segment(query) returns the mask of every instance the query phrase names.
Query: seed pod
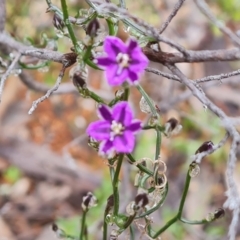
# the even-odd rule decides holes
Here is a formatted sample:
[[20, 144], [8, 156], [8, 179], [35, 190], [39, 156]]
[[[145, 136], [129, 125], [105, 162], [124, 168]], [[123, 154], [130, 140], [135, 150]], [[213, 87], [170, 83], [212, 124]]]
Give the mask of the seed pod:
[[165, 128], [164, 132], [167, 137], [171, 137], [170, 136], [178, 134], [181, 130], [182, 129], [182, 125], [179, 124], [178, 120], [174, 118], [170, 118], [165, 124], [164, 126]]
[[212, 150], [214, 145], [212, 141], [208, 141], [204, 142], [196, 151], [195, 154], [196, 154], [207, 151]]
[[86, 211], [91, 208], [96, 206], [97, 204], [97, 200], [95, 196], [90, 192], [89, 192], [83, 197], [82, 206], [83, 210]]
[[61, 31], [63, 31], [63, 29], [65, 26], [64, 22], [63, 21], [60, 16], [55, 13], [54, 14], [52, 22], [55, 28]]
[[142, 193], [140, 194], [138, 194], [135, 198], [135, 202], [137, 210], [145, 207], [149, 202], [147, 195], [148, 194]]
[[98, 30], [100, 29], [100, 25], [98, 20], [96, 19], [98, 18], [96, 18], [92, 20], [88, 25], [86, 29], [86, 34], [90, 36], [92, 38], [96, 37], [98, 34]]

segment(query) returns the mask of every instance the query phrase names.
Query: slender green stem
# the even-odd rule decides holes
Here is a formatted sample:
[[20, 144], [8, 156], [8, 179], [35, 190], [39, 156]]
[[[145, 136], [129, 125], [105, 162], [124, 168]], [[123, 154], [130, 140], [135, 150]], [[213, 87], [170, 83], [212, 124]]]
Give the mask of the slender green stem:
[[[143, 172], [151, 176], [153, 175], [153, 172], [151, 171], [147, 168], [141, 164], [137, 164], [136, 167]], [[136, 163], [136, 161], [131, 154], [126, 154], [126, 155], [128, 158], [132, 163]]]
[[183, 209], [187, 194], [189, 189], [191, 178], [189, 174], [190, 172], [190, 170], [188, 170], [186, 178], [183, 192], [179, 207], [178, 213], [177, 215], [178, 219], [180, 219], [182, 215]]
[[156, 109], [153, 103], [153, 102], [145, 91], [141, 86], [142, 85], [138, 84], [136, 86], [139, 91], [145, 99], [149, 106], [151, 110], [153, 116], [157, 118], [158, 116], [157, 110]]
[[134, 240], [135, 239], [135, 235], [133, 229], [133, 228], [130, 224], [130, 240]]
[[125, 223], [124, 224], [121, 228], [122, 229], [118, 230], [119, 234], [120, 234], [129, 227], [135, 218], [136, 214], [136, 211], [133, 215], [129, 216]]
[[168, 184], [167, 182], [166, 187], [163, 194], [161, 199], [158, 204], [154, 207], [150, 209], [144, 213], [139, 216], [135, 217], [135, 219], [143, 218], [144, 217], [148, 215], [149, 215], [154, 212], [158, 209], [159, 209], [159, 208], [164, 202], [166, 198], [168, 191]]
[[[149, 225], [148, 229], [149, 233], [152, 238], [156, 238], [158, 236], [174, 223], [179, 220], [183, 222], [188, 223], [187, 220], [181, 218], [183, 210], [184, 205], [189, 188], [191, 179], [190, 174], [189, 176], [190, 168], [187, 173], [187, 174], [186, 178], [183, 192], [180, 203], [178, 211], [179, 212], [160, 229], [160, 230], [153, 234], [151, 234], [150, 229], [151, 231], [151, 226]], [[202, 224], [198, 222], [194, 224]]]
[[124, 90], [123, 99], [125, 101], [127, 101], [129, 96], [130, 90], [129, 91], [129, 86], [125, 86]]
[[[155, 160], [158, 160], [160, 155], [160, 151], [161, 139], [161, 132], [157, 129], [159, 128], [155, 128], [156, 132], [156, 143], [155, 156]], [[158, 173], [159, 163], [157, 162], [155, 162], [154, 167], [154, 180], [156, 185], [158, 185]]]
[[106, 20], [108, 27], [108, 32], [110, 36], [115, 36], [117, 32], [115, 28], [116, 26], [115, 25], [110, 18], [107, 18]]
[[86, 226], [85, 227], [86, 215], [88, 210], [84, 210], [83, 213], [81, 221], [81, 228], [80, 233], [79, 240], [83, 240], [84, 234], [85, 234], [85, 230]]
[[193, 220], [193, 221], [182, 218], [179, 219], [179, 220], [184, 223], [191, 225], [197, 225], [206, 224], [210, 222], [206, 220], [207, 219], [197, 220]]
[[96, 101], [96, 102], [105, 104], [104, 100], [98, 95], [93, 92], [89, 90], [89, 97]]
[[107, 213], [106, 210], [104, 214], [103, 225], [103, 240], [107, 240], [107, 233], [108, 227], [107, 229], [107, 224], [106, 219]]
[[156, 145], [155, 156], [155, 160], [159, 159], [160, 153], [161, 139], [161, 133], [157, 127], [155, 128], [156, 132]]
[[79, 46], [73, 30], [71, 23], [69, 19], [69, 16], [66, 2], [65, 0], [61, 0], [61, 5], [63, 13], [63, 20], [68, 30], [69, 35], [72, 42], [74, 46], [74, 48], [77, 54], [81, 54], [81, 50]]
[[178, 216], [177, 215], [170, 220], [158, 231], [152, 236], [150, 237], [155, 238], [157, 237], [162, 233], [173, 224], [178, 220]]
[[117, 159], [117, 165], [114, 176], [112, 184], [113, 185], [113, 189], [114, 203], [113, 215], [116, 216], [118, 215], [119, 207], [119, 193], [118, 188], [119, 176], [121, 168], [122, 162], [123, 162], [124, 154], [121, 154], [119, 157], [118, 161]]

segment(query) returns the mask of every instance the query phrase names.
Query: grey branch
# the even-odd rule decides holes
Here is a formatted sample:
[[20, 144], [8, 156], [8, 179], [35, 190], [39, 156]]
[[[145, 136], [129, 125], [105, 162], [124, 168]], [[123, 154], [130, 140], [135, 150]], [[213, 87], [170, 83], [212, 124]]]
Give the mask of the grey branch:
[[199, 79], [198, 79], [194, 82], [198, 83], [201, 83], [211, 81], [215, 81], [217, 80], [221, 81], [223, 79], [228, 78], [234, 76], [240, 75], [240, 69], [238, 69], [238, 70], [227, 73], [224, 74], [224, 73], [217, 75], [213, 75], [209, 76]]
[[[19, 76], [21, 80], [28, 88], [29, 89], [38, 92], [45, 93], [52, 88], [42, 83], [40, 83], [36, 81], [30, 76], [28, 72], [24, 71], [19, 75]], [[72, 83], [64, 83], [59, 86], [59, 88], [52, 94], [62, 94], [73, 93], [78, 94], [76, 87], [74, 87]]]
[[240, 60], [240, 49], [236, 48], [229, 49], [209, 50], [203, 50], [199, 51], [187, 50], [188, 57], [185, 56], [181, 53], [176, 53], [158, 52], [148, 47], [141, 48], [148, 59], [154, 62], [166, 64], [164, 63], [170, 63], [172, 64], [177, 63], [190, 62], [188, 63], [199, 62], [220, 61], [231, 61]]
[[216, 26], [226, 35], [231, 39], [233, 43], [239, 47], [240, 47], [240, 39], [237, 35], [224, 25], [221, 21], [217, 20], [217, 19], [212, 13], [208, 6], [204, 0], [194, 0], [194, 1], [197, 6], [206, 17]]
[[9, 75], [10, 75], [16, 64], [19, 60], [21, 56], [21, 54], [17, 53], [17, 54], [12, 62], [5, 73], [3, 75], [1, 78], [0, 85], [0, 101], [1, 103], [1, 98], [4, 86], [7, 79]]
[[15, 40], [5, 32], [0, 32], [0, 45], [3, 45], [19, 52], [20, 54], [30, 56], [35, 57], [38, 59], [48, 60], [61, 63], [64, 64], [63, 54], [58, 52], [49, 50], [47, 49], [43, 49], [35, 48], [31, 46], [27, 46]]
[[159, 34], [163, 33], [164, 31], [168, 26], [172, 20], [176, 15], [178, 11], [181, 7], [185, 0], [179, 0], [177, 4], [175, 5], [173, 10], [161, 27], [159, 31]]
[[232, 221], [230, 227], [229, 234], [230, 240], [234, 240], [236, 235], [236, 228], [238, 221], [239, 217], [240, 199], [238, 188], [233, 178], [236, 165], [236, 159], [237, 149], [240, 143], [240, 136], [237, 130], [234, 126], [230, 119], [224, 112], [208, 99], [204, 93], [191, 81], [174, 65], [167, 64], [167, 67], [171, 70], [173, 74], [177, 75], [181, 80], [182, 83], [190, 89], [194, 96], [200, 100], [203, 104], [220, 118], [225, 128], [233, 139], [232, 142], [228, 160], [227, 165], [226, 175], [227, 189], [226, 193], [227, 197], [227, 201], [225, 202], [224, 206], [232, 210], [233, 216]]
[[35, 101], [34, 101], [30, 110], [29, 110], [28, 114], [32, 114], [35, 110], [37, 108], [38, 104], [42, 102], [46, 99], [50, 97], [50, 94], [51, 96], [53, 92], [57, 90], [60, 85], [61, 82], [64, 75], [65, 69], [65, 67], [63, 66], [57, 79], [55, 84], [52, 88], [48, 90], [46, 94]]

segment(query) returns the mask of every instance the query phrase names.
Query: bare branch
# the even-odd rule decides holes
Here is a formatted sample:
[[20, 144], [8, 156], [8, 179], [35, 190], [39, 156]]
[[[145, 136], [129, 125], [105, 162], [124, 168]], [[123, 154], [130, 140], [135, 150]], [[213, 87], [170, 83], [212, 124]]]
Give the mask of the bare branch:
[[22, 55], [18, 53], [15, 57], [11, 64], [10, 65], [7, 70], [3, 75], [1, 78], [0, 85], [0, 101], [1, 103], [1, 98], [4, 86], [7, 79], [9, 75], [10, 75], [16, 64], [19, 60], [21, 56]]
[[7, 46], [17, 51], [23, 55], [25, 55], [35, 57], [38, 59], [50, 60], [51, 61], [58, 62], [63, 64], [65, 63], [63, 57], [62, 59], [63, 54], [58, 52], [49, 50], [47, 49], [43, 49], [35, 48], [31, 46], [27, 46], [15, 40], [7, 34], [4, 32], [0, 33], [0, 44]]
[[180, 80], [176, 75], [168, 74], [170, 73], [165, 73], [161, 71], [154, 68], [147, 67], [145, 70], [147, 72], [153, 73], [157, 75], [162, 76], [166, 78], [180, 82]]
[[240, 75], [240, 69], [238, 69], [238, 70], [223, 74], [224, 73], [217, 75], [213, 75], [202, 78], [195, 80], [196, 83], [201, 83], [210, 81], [214, 81], [218, 80], [221, 81], [223, 79], [228, 78], [234, 76]]
[[167, 28], [171, 21], [176, 15], [178, 11], [181, 7], [185, 0], [179, 0], [177, 4], [175, 5], [173, 10], [165, 22], [164, 22], [159, 31], [159, 34], [163, 33], [163, 31]]
[[191, 50], [187, 50], [188, 57], [186, 57], [182, 54], [180, 53], [176, 53], [158, 52], [148, 47], [141, 48], [148, 59], [154, 62], [165, 64], [166, 63], [174, 64], [175, 63], [187, 62], [191, 63], [196, 62], [220, 61], [229, 61], [240, 60], [240, 49], [236, 48], [230, 49], [208, 50], [196, 51]]
[[[126, 9], [117, 7], [115, 4], [103, 2], [96, 0], [92, 1], [88, 0], [85, 1], [92, 7], [100, 14], [107, 14], [112, 15], [114, 14], [119, 18], [126, 24], [129, 26], [133, 26], [134, 28], [139, 30], [143, 35], [154, 38], [157, 41], [163, 42], [176, 49], [180, 52], [184, 54], [185, 56], [189, 56], [186, 50], [180, 45], [167, 38], [160, 35], [157, 29], [153, 27], [144, 21], [130, 14]], [[131, 22], [129, 20], [130, 18]]]
[[198, 98], [203, 104], [220, 118], [225, 128], [233, 139], [231, 147], [227, 164], [226, 176], [227, 188], [226, 194], [227, 196], [227, 200], [223, 205], [231, 210], [232, 210], [233, 216], [229, 231], [230, 240], [234, 240], [236, 235], [236, 228], [238, 221], [239, 217], [240, 199], [238, 188], [233, 178], [236, 165], [236, 159], [237, 149], [240, 143], [240, 136], [238, 132], [232, 123], [230, 118], [219, 108], [208, 99], [203, 92], [199, 90], [194, 83], [187, 78], [176, 66], [167, 64], [167, 67], [171, 70], [173, 74], [177, 75], [181, 80], [183, 84], [187, 86], [192, 92], [194, 96]]
[[51, 96], [53, 92], [57, 90], [60, 85], [61, 82], [65, 72], [65, 67], [63, 66], [58, 77], [54, 86], [50, 89], [49, 89], [45, 95], [33, 102], [32, 106], [28, 113], [28, 114], [32, 114], [35, 110], [37, 108], [38, 104], [42, 102], [46, 99], [50, 97], [50, 94]]
[[192, 160], [198, 163], [201, 163], [202, 159], [206, 156], [211, 154], [216, 151], [216, 150], [220, 148], [225, 144], [229, 137], [229, 133], [227, 132], [224, 137], [218, 144], [213, 146], [213, 148], [207, 151], [205, 151], [198, 153], [194, 155]]
[[[52, 88], [42, 83], [40, 83], [36, 81], [25, 71], [23, 71], [19, 76], [21, 81], [30, 89], [37, 92], [45, 93]], [[76, 87], [74, 87], [72, 83], [64, 83], [59, 86], [59, 88], [52, 94], [64, 94], [73, 93], [78, 94]]]
[[197, 6], [206, 17], [215, 25], [225, 34], [231, 39], [233, 43], [240, 47], [240, 39], [237, 35], [224, 25], [221, 21], [217, 20], [217, 19], [212, 13], [208, 6], [204, 0], [194, 0], [194, 1]]

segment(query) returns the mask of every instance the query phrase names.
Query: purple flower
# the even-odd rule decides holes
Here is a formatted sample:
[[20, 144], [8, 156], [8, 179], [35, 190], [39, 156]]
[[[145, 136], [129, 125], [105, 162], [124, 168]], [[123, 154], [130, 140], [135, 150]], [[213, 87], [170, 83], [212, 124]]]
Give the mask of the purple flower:
[[104, 105], [101, 105], [98, 110], [100, 115], [102, 119], [92, 123], [88, 126], [87, 131], [88, 135], [98, 141], [101, 141], [99, 149], [100, 153], [104, 153], [110, 156], [114, 153], [129, 153], [133, 151], [135, 144], [135, 139], [134, 134], [141, 129], [141, 123], [139, 120], [133, 119], [133, 114], [131, 109], [127, 102], [118, 103], [111, 109]]
[[120, 39], [116, 37], [112, 36], [107, 36], [104, 42], [104, 51], [106, 52], [107, 56], [98, 57], [96, 60], [97, 64], [105, 69], [105, 72], [108, 83], [113, 86], [120, 85], [127, 80], [131, 84], [138, 80], [139, 74], [144, 71], [149, 62], [147, 58], [143, 53], [136, 40], [130, 39], [126, 44]]

